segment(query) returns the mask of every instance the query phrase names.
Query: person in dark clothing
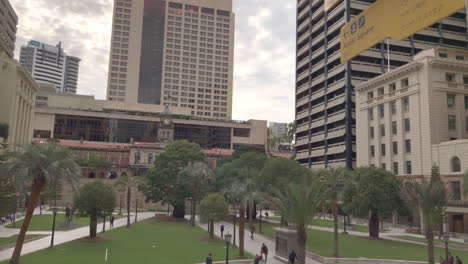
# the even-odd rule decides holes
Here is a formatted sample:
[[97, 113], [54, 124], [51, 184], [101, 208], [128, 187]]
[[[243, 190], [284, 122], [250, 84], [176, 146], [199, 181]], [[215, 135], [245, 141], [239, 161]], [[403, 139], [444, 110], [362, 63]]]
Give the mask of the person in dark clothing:
[[459, 257], [457, 256], [456, 255], [456, 260], [455, 264], [463, 264], [463, 263]]
[[267, 262], [268, 249], [267, 247], [263, 242], [262, 245], [261, 250], [261, 254], [262, 258], [264, 255], [265, 263], [266, 264]]
[[113, 215], [111, 215], [110, 218], [109, 222], [110, 220], [110, 226], [112, 229], [114, 225], [114, 221], [115, 219]]
[[252, 224], [250, 226], [251, 239], [253, 240], [254, 238], [255, 226], [256, 225]]
[[254, 264], [260, 264], [261, 256], [260, 256], [257, 254], [254, 260]]
[[448, 256], [448, 264], [454, 264], [454, 258], [449, 251]]
[[205, 264], [212, 264], [213, 262], [212, 258], [212, 254], [210, 252], [206, 258], [206, 260]]
[[266, 220], [268, 220], [269, 214], [270, 213], [266, 212], [265, 213]]
[[222, 223], [220, 227], [221, 234], [221, 238], [223, 238], [224, 226]]
[[288, 261], [289, 259], [289, 264], [294, 264], [297, 258], [297, 256], [294, 250], [292, 250], [289, 255]]

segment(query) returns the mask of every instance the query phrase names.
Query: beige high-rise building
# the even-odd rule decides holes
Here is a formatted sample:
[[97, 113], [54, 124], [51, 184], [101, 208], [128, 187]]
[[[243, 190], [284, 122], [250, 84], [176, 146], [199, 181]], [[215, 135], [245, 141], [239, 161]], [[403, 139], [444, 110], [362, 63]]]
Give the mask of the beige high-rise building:
[[114, 9], [109, 69], [107, 99], [111, 101], [165, 105], [190, 109], [190, 114], [201, 117], [220, 119], [231, 119], [232, 113], [234, 33], [235, 17], [232, 11], [232, 0], [173, 0], [169, 1], [157, 0], [114, 0]]
[[13, 58], [15, 48], [16, 34], [17, 30], [18, 18], [12, 6], [8, 0], [0, 0], [0, 42], [3, 42], [6, 54], [11, 58]]

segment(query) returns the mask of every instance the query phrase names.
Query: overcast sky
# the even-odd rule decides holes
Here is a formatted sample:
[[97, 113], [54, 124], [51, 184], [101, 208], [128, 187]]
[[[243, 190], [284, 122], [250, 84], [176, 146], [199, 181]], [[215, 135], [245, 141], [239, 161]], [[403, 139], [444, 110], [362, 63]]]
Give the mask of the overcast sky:
[[[289, 0], [233, 0], [236, 19], [233, 113], [233, 119], [243, 120], [248, 119], [262, 119], [272, 121], [291, 122], [294, 118], [295, 16], [295, 1]], [[112, 14], [112, 0], [10, 0], [19, 18], [16, 48], [15, 55], [19, 57], [19, 48], [31, 39], [55, 45], [61, 40], [66, 53], [81, 58], [78, 86], [78, 94], [92, 94], [101, 99], [105, 98], [106, 90]]]

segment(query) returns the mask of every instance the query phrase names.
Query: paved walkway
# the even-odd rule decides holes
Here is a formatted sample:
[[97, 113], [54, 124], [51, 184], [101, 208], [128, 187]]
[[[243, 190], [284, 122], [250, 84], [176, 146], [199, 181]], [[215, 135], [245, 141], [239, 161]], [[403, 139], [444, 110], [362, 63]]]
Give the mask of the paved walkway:
[[[246, 251], [253, 255], [260, 254], [260, 250], [263, 242], [269, 248], [268, 264], [283, 264], [274, 258], [275, 246], [274, 241], [264, 236], [258, 234], [254, 234], [254, 238], [252, 241], [250, 238], [250, 232], [245, 230], [244, 235], [244, 247]], [[214, 224], [215, 235], [220, 237], [220, 225], [224, 224], [225, 228], [224, 233], [228, 233], [233, 234], [233, 224], [226, 222], [220, 222]], [[307, 257], [306, 264], [319, 264], [319, 263]], [[197, 219], [197, 224], [203, 228], [203, 229], [207, 230], [207, 224], [201, 224]], [[238, 227], [236, 224], [236, 243], [238, 246]], [[261, 262], [262, 264], [265, 262]]]
[[[89, 226], [88, 226], [66, 231], [55, 231], [54, 244], [57, 245], [72, 241], [81, 238], [89, 236]], [[51, 240], [50, 235], [49, 236], [36, 240], [27, 243], [23, 245], [22, 255], [28, 254], [33, 252], [48, 248], [50, 245]], [[0, 261], [8, 260], [11, 256], [14, 248], [11, 248], [0, 251]], [[154, 212], [138, 212], [138, 222], [149, 218], [154, 217]], [[124, 218], [114, 220], [114, 228], [121, 227], [126, 225], [127, 220], [128, 219]], [[8, 229], [2, 227], [0, 230], [0, 236]], [[98, 232], [102, 231], [102, 224], [98, 224]], [[108, 230], [110, 222], [106, 221], [106, 230]], [[50, 234], [50, 232], [41, 232], [41, 234], [46, 234]], [[14, 232], [18, 233], [20, 229], [10, 229], [13, 230], [17, 230]], [[37, 232], [27, 232], [27, 234], [34, 234]], [[131, 221], [134, 222], [134, 217], [131, 217]]]

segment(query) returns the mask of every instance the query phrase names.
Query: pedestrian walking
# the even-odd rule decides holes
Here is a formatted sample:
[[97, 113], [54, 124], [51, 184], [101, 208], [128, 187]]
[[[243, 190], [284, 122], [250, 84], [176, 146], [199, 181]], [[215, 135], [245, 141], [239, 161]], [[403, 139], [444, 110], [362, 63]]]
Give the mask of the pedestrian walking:
[[6, 217], [1, 217], [0, 220], [2, 224], [3, 225], [4, 225], [6, 221], [5, 218]]
[[269, 214], [270, 213], [266, 212], [265, 213], [266, 220], [268, 220]]
[[212, 254], [210, 252], [206, 258], [205, 264], [212, 264], [213, 262], [212, 258]]
[[292, 250], [289, 255], [288, 260], [289, 258], [289, 264], [294, 264], [297, 258], [297, 256], [294, 250]]
[[224, 228], [225, 228], [223, 224], [221, 224], [220, 228], [221, 234], [221, 238], [223, 238]]
[[113, 215], [111, 215], [110, 218], [109, 222], [110, 220], [110, 226], [112, 229], [114, 225], [114, 221], [115, 219]]
[[253, 240], [254, 238], [255, 226], [256, 225], [252, 224], [250, 226], [251, 239]]
[[264, 256], [265, 264], [267, 263], [267, 261], [268, 249], [266, 245], [263, 243], [262, 242], [261, 253], [262, 259]]
[[457, 255], [456, 257], [456, 262], [454, 263], [459, 264], [463, 264], [463, 263], [459, 257]]

